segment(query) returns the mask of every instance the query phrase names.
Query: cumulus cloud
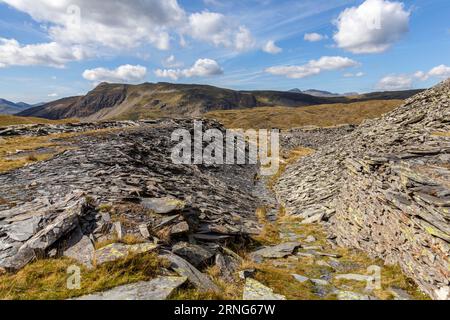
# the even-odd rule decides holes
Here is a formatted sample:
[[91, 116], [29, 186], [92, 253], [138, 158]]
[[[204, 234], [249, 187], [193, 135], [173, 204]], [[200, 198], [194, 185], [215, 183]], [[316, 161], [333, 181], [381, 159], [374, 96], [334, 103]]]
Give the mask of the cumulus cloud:
[[13, 39], [8, 39], [0, 38], [0, 67], [19, 66], [26, 66], [43, 65], [61, 68], [68, 62], [82, 60], [87, 54], [80, 46], [63, 46], [55, 42], [29, 45], [22, 45], [17, 41]]
[[255, 41], [249, 30], [243, 26], [235, 26], [227, 17], [222, 14], [208, 11], [202, 11], [204, 12], [191, 14], [189, 18], [189, 23], [185, 32], [195, 39], [205, 41], [217, 46], [223, 46], [228, 48], [232, 48], [238, 51], [243, 51], [248, 50], [254, 47]]
[[304, 35], [304, 40], [306, 41], [313, 42], [317, 42], [322, 40], [325, 39], [325, 36], [317, 33], [308, 33]]
[[123, 65], [113, 70], [104, 68], [97, 68], [84, 71], [83, 76], [86, 79], [95, 83], [104, 82], [120, 82], [118, 83], [127, 82], [139, 82], [144, 80], [147, 74], [147, 70], [145, 67], [138, 65], [128, 65]]
[[442, 79], [446, 79], [450, 77], [450, 67], [449, 67], [445, 65], [440, 65], [438, 66], [433, 68], [429, 71], [427, 72], [420, 71], [416, 72], [414, 76], [419, 79], [424, 81], [430, 79], [428, 78], [434, 77]]
[[177, 0], [146, 0], [136, 1], [122, 0], [108, 1], [106, 7], [102, 1], [80, 0], [60, 0], [56, 1], [44, 0], [1, 0], [16, 9], [26, 13], [45, 27], [53, 41], [62, 44], [92, 46], [98, 51], [99, 46], [118, 50], [132, 49], [148, 43], [161, 50], [169, 50], [172, 38], [178, 34], [183, 42], [185, 34], [196, 40], [203, 41], [219, 46], [224, 46], [239, 51], [243, 51], [253, 47], [254, 43], [253, 37], [247, 28], [236, 23], [230, 18], [221, 14], [207, 11], [189, 14], [179, 5]]
[[403, 2], [393, 2], [386, 0], [367, 0], [358, 7], [352, 7], [345, 10], [341, 13], [335, 23], [337, 27], [337, 31], [334, 36], [337, 46], [341, 48], [356, 54], [371, 53], [379, 53], [387, 50], [409, 30], [409, 24], [410, 12], [405, 10]]
[[262, 50], [267, 53], [272, 54], [277, 54], [282, 52], [283, 51], [282, 48], [278, 47], [273, 40], [269, 40], [264, 46]]
[[201, 77], [205, 77], [223, 74], [223, 70], [220, 66], [215, 60], [209, 59], [198, 59], [195, 63], [191, 68], [185, 69], [159, 69], [155, 71], [155, 75], [159, 77], [165, 78], [169, 78], [173, 80], [177, 80], [181, 78]]
[[390, 75], [381, 79], [375, 87], [379, 90], [385, 90], [390, 91], [411, 89], [413, 84], [413, 78], [407, 75]]
[[51, 37], [60, 43], [95, 44], [116, 48], [131, 48], [136, 47], [143, 43], [150, 43], [160, 49], [167, 49], [169, 45], [169, 30], [175, 27], [185, 19], [185, 12], [178, 4], [176, 0], [157, 0], [135, 1], [119, 0], [111, 1], [105, 6], [102, 1], [79, 0], [60, 0], [56, 1], [40, 0], [2, 0], [11, 6], [23, 12], [27, 13], [35, 20], [42, 23], [49, 23], [48, 30]]
[[353, 60], [346, 57], [335, 56], [333, 57], [325, 56], [317, 60], [310, 60], [307, 64], [299, 66], [277, 66], [266, 69], [266, 72], [275, 75], [285, 76], [292, 79], [298, 79], [316, 75], [320, 74], [324, 71], [328, 71], [344, 69], [352, 67], [359, 66], [359, 63]]

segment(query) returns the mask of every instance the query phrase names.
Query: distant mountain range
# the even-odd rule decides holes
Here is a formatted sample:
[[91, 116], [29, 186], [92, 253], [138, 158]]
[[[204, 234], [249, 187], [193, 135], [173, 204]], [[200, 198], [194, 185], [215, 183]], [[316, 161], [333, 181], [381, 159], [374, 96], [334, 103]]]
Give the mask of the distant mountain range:
[[23, 102], [15, 103], [4, 99], [0, 99], [0, 114], [16, 114], [21, 112], [27, 109], [32, 107], [32, 105], [27, 104]]
[[422, 90], [418, 90], [369, 94], [349, 97], [341, 96], [319, 96], [311, 94], [319, 91], [315, 90], [309, 94], [303, 92], [263, 91], [237, 91], [205, 85], [161, 83], [145, 83], [138, 85], [116, 84], [102, 83], [84, 96], [69, 97], [28, 109], [18, 114], [22, 116], [39, 117], [54, 120], [73, 118], [77, 118], [85, 120], [106, 120], [111, 119], [134, 120], [145, 118], [178, 117], [199, 117], [208, 112], [222, 110], [248, 109], [258, 107], [272, 107], [276, 106], [289, 107], [301, 107], [314, 105], [340, 103], [350, 103], [359, 101], [405, 99], [412, 96]]
[[289, 92], [299, 93], [306, 94], [318, 97], [341, 97], [356, 96], [360, 94], [355, 92], [340, 94], [327, 91], [312, 89], [307, 90], [303, 91], [297, 88], [290, 90]]

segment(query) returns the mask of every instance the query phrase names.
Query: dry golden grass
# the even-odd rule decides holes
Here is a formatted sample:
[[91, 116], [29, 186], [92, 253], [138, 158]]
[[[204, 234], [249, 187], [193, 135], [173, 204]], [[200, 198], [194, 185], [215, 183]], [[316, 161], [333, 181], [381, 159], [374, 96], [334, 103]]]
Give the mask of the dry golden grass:
[[168, 266], [167, 261], [160, 260], [156, 254], [153, 253], [149, 254], [131, 255], [124, 259], [103, 265], [93, 270], [89, 270], [83, 267], [81, 269], [81, 290], [69, 290], [66, 285], [68, 277], [67, 271], [69, 267], [75, 264], [73, 261], [66, 259], [44, 260], [35, 262], [27, 266], [16, 274], [8, 274], [0, 276], [0, 300], [59, 300], [77, 297], [83, 295], [104, 291], [118, 286], [141, 281], [148, 281], [154, 278], [158, 275], [160, 268]]
[[391, 111], [402, 104], [403, 100], [373, 100], [375, 101], [360, 102], [348, 104], [334, 104], [303, 107], [298, 108], [278, 107], [267, 107], [251, 109], [220, 111], [207, 113], [205, 117], [219, 121], [229, 128], [254, 129], [267, 129], [271, 128], [288, 129], [298, 127], [309, 126], [328, 127], [345, 124], [360, 124], [363, 120], [377, 118], [386, 113]]
[[437, 132], [433, 134], [434, 136], [445, 137], [450, 137], [450, 132]]
[[71, 123], [78, 122], [80, 121], [76, 119], [54, 120], [49, 120], [40, 118], [28, 117], [21, 117], [10, 115], [0, 115], [0, 127], [3, 126], [17, 125], [26, 124], [58, 124]]

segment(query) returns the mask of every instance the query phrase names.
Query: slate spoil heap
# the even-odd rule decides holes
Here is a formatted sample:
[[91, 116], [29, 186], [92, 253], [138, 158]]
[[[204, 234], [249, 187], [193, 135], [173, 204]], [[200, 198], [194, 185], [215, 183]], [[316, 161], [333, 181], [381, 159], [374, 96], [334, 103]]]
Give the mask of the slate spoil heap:
[[410, 99], [402, 106], [379, 119], [367, 121], [345, 138], [332, 139], [314, 154], [301, 160], [286, 171], [276, 188], [279, 200], [284, 204], [289, 214], [300, 216], [310, 222], [325, 222], [331, 233], [330, 238], [337, 240], [338, 244], [354, 247], [366, 251], [374, 257], [382, 258], [388, 263], [398, 263], [407, 275], [414, 279], [421, 288], [434, 299], [449, 299], [450, 269], [449, 265], [450, 239], [450, 79], [439, 85]]
[[[89, 267], [125, 256], [130, 252], [145, 252], [157, 250], [169, 260], [176, 271], [206, 291], [217, 288], [193, 266], [204, 266], [214, 262], [215, 256], [218, 261], [234, 261], [223, 245], [229, 239], [242, 239], [259, 232], [260, 228], [254, 213], [259, 204], [252, 194], [258, 170], [256, 165], [207, 166], [203, 165], [175, 165], [171, 159], [172, 148], [176, 143], [171, 141], [171, 133], [178, 128], [193, 131], [193, 120], [157, 120], [159, 121], [115, 123], [111, 126], [124, 129], [96, 135], [81, 135], [74, 140], [69, 150], [45, 162], [40, 162], [0, 175], [0, 269], [16, 271], [38, 258], [66, 256], [73, 258]], [[117, 243], [95, 251], [94, 243], [123, 238], [128, 234], [140, 239], [143, 244], [134, 246]], [[220, 124], [212, 121], [203, 121], [204, 130], [214, 128], [224, 131]], [[56, 132], [65, 127], [40, 127], [41, 132]], [[37, 134], [34, 126], [28, 132], [22, 127], [16, 134]], [[92, 124], [86, 124], [86, 129], [92, 129]], [[13, 131], [9, 130], [7, 135], [14, 135]], [[222, 263], [224, 269], [230, 264]]]

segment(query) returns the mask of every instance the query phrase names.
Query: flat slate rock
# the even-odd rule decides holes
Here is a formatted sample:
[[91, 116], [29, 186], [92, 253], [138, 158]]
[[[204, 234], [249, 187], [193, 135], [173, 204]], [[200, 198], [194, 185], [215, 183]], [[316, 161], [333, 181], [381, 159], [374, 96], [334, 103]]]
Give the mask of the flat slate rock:
[[219, 292], [219, 289], [214, 283], [207, 275], [202, 273], [191, 264], [187, 261], [180, 257], [174, 254], [168, 252], [161, 255], [161, 257], [168, 260], [171, 264], [171, 269], [181, 276], [186, 278], [198, 289], [203, 292]]
[[215, 253], [202, 247], [202, 246], [190, 244], [185, 242], [181, 242], [176, 244], [172, 248], [172, 252], [177, 255], [182, 257], [196, 267], [203, 265], [210, 260], [211, 260]]
[[160, 247], [153, 243], [147, 243], [132, 245], [127, 245], [119, 243], [114, 243], [99, 249], [95, 253], [95, 261], [97, 265], [100, 265], [108, 262], [112, 262], [126, 257], [130, 254], [137, 254], [149, 252], [154, 251]]
[[160, 277], [148, 282], [140, 282], [117, 287], [111, 290], [99, 293], [83, 296], [74, 300], [105, 300], [109, 301], [113, 300], [137, 300], [141, 301], [162, 300], [166, 300], [173, 292], [187, 281], [187, 278], [183, 277]]
[[290, 255], [292, 255], [297, 248], [301, 247], [301, 244], [297, 242], [288, 242], [276, 246], [266, 247], [257, 251], [252, 253], [251, 255], [252, 257], [257, 259], [260, 257], [269, 259], [273, 259], [284, 258]]
[[287, 300], [285, 296], [273, 293], [273, 290], [265, 286], [259, 282], [251, 278], [248, 278], [247, 277], [243, 295], [243, 300], [250, 300], [255, 301], [266, 300], [270, 300], [274, 301], [277, 300]]

